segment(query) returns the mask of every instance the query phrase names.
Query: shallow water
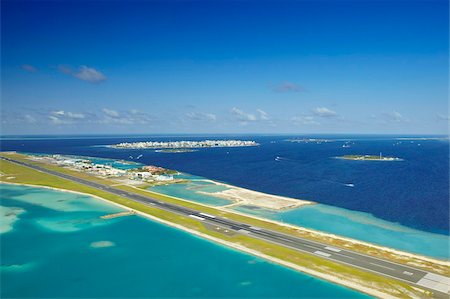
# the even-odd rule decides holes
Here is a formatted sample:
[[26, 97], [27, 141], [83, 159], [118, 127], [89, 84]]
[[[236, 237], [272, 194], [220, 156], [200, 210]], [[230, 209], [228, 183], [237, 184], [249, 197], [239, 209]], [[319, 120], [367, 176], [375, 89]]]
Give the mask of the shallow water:
[[352, 238], [380, 245], [413, 253], [444, 259], [450, 258], [450, 238], [445, 235], [431, 233], [414, 229], [398, 224], [379, 219], [369, 214], [355, 211], [348, 210], [320, 204], [315, 204], [288, 211], [278, 213], [260, 209], [251, 209], [240, 207], [233, 208], [238, 211], [276, 220], [282, 222]]
[[[206, 183], [202, 181], [197, 182], [193, 182], [185, 184], [174, 184], [154, 186], [149, 188], [149, 190], [163, 194], [169, 195], [171, 196], [189, 200], [204, 204], [208, 204], [214, 206], [222, 206], [227, 205], [233, 203], [233, 201], [221, 198], [216, 197], [211, 195], [200, 193], [198, 192], [203, 192], [210, 193], [222, 191], [228, 189], [222, 186], [211, 183]], [[184, 178], [189, 178], [186, 174]]]
[[20, 298], [120, 298], [269, 298], [369, 298], [364, 295], [349, 289], [320, 280], [227, 248], [138, 216], [123, 217], [108, 220], [98, 219], [102, 215], [115, 212], [119, 209], [90, 197], [44, 189], [0, 184], [1, 206], [8, 208], [13, 207], [25, 210], [12, 225], [12, 229], [1, 234], [1, 297]]

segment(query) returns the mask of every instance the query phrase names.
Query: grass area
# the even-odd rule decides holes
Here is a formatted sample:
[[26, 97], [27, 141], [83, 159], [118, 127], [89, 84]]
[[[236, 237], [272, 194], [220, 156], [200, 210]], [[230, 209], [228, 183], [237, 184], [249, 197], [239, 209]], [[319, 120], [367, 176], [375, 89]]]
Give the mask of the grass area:
[[[326, 274], [370, 288], [402, 298], [407, 298], [413, 295], [420, 296], [429, 295], [402, 282], [377, 275], [348, 266], [340, 264], [305, 253], [300, 252], [241, 234], [227, 235], [203, 225], [203, 223], [194, 219], [169, 212], [150, 206], [145, 205], [125, 198], [47, 174], [36, 171], [32, 169], [8, 162], [0, 160], [0, 170], [4, 174], [0, 177], [0, 181], [16, 183], [22, 183], [52, 187], [82, 192], [98, 196], [111, 201], [148, 214], [158, 218], [219, 239], [241, 245], [245, 247], [278, 259], [315, 271]], [[155, 198], [170, 202], [224, 217], [271, 229], [277, 226], [272, 223], [204, 206], [133, 187], [120, 185], [115, 187], [128, 191], [144, 195], [150, 195]], [[111, 181], [51, 165], [45, 164], [47, 168], [86, 178], [110, 185], [116, 182]], [[296, 230], [280, 226], [275, 228], [285, 233], [299, 234]], [[12, 158], [29, 162], [23, 155], [8, 155]], [[43, 165], [37, 161], [33, 164]]]

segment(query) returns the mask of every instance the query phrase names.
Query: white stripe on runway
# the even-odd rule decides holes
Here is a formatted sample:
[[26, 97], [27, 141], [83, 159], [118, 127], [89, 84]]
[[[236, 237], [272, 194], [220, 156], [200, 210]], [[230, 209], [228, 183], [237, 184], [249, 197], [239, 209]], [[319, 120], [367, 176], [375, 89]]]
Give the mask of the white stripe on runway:
[[189, 215], [189, 217], [191, 217], [195, 219], [202, 220], [200, 221], [206, 220], [204, 218], [194, 215]]
[[201, 212], [200, 214], [207, 217], [212, 218], [217, 218], [215, 216], [205, 213]]
[[336, 252], [340, 252], [341, 250], [337, 248], [333, 247], [331, 247], [327, 246], [326, 248], [325, 246], [325, 249]]
[[396, 271], [396, 269], [381, 265], [375, 263], [371, 263], [369, 264], [384, 268], [389, 269], [395, 271]]
[[443, 276], [438, 274], [431, 273], [427, 273], [424, 277], [424, 278], [435, 281], [441, 283], [445, 284], [450, 285], [450, 278], [448, 277]]
[[329, 257], [332, 255], [321, 251], [315, 251], [314, 253], [321, 256]]
[[417, 282], [417, 284], [428, 288], [442, 292], [449, 294], [450, 290], [450, 286], [449, 285], [425, 278], [423, 278]]

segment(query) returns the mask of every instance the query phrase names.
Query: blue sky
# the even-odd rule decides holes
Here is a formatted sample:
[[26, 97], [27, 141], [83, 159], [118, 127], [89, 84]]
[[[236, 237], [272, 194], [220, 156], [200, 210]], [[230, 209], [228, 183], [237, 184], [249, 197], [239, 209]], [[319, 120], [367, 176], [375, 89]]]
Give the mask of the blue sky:
[[449, 125], [448, 96], [448, 2], [443, 0], [399, 1], [378, 0], [374, 1], [156, 1], [6, 1], [2, 2], [1, 18], [2, 134], [157, 133], [362, 133], [447, 134]]

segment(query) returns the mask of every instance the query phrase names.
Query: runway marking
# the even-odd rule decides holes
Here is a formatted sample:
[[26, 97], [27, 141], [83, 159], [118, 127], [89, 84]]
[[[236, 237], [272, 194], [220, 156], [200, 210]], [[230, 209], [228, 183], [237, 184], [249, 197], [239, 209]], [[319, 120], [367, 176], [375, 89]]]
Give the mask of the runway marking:
[[423, 278], [417, 282], [417, 284], [431, 289], [439, 291], [445, 293], [449, 294], [450, 290], [450, 286], [447, 284], [442, 283], [432, 280], [425, 278]]
[[321, 251], [315, 251], [314, 253], [318, 255], [325, 256], [325, 257], [329, 257], [332, 255]]
[[205, 213], [201, 212], [200, 214], [207, 217], [212, 218], [217, 218], [215, 216]]
[[244, 229], [239, 229], [238, 231], [242, 233], [249, 234], [250, 232]]
[[435, 281], [441, 283], [446, 284], [450, 286], [450, 278], [440, 275], [432, 273], [427, 273], [424, 277], [424, 278]]
[[404, 271], [403, 274], [411, 276], [413, 275], [413, 273], [406, 271]]
[[327, 246], [326, 248], [325, 246], [325, 249], [336, 252], [340, 252], [341, 250], [337, 248], [333, 247], [331, 247]]
[[198, 220], [202, 220], [200, 221], [206, 220], [204, 218], [194, 215], [190, 215], [188, 216]]
[[258, 227], [250, 226], [250, 228], [256, 230], [260, 230], [260, 228]]
[[385, 266], [375, 263], [371, 263], [369, 264], [384, 268], [389, 269], [395, 271], [396, 271], [396, 269]]

